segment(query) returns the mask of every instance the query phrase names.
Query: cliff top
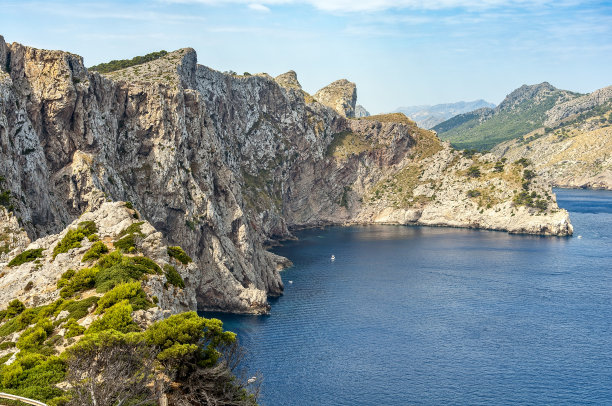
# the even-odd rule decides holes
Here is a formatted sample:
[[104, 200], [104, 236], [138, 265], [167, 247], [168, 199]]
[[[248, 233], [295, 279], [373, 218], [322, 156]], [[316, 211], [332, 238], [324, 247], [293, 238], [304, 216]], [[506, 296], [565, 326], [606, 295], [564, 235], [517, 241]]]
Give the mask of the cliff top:
[[314, 98], [321, 103], [333, 109], [342, 116], [347, 117], [355, 117], [355, 108], [357, 96], [356, 84], [345, 79], [340, 79], [324, 87], [315, 93]]
[[291, 89], [301, 90], [302, 87], [297, 78], [296, 72], [292, 70], [278, 76], [274, 79], [280, 86]]
[[195, 50], [191, 48], [184, 48], [165, 54], [155, 59], [121, 69], [102, 74], [115, 80], [131, 82], [150, 82], [175, 83], [182, 79], [184, 80], [183, 74], [189, 77], [188, 71], [183, 68], [195, 67], [197, 60], [197, 56]]

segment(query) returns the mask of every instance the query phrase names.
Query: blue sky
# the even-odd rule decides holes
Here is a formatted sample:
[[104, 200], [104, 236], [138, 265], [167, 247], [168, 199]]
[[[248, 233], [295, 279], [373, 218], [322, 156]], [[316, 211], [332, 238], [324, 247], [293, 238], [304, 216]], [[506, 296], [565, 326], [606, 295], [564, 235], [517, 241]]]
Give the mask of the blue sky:
[[358, 84], [358, 102], [374, 113], [391, 111], [400, 106], [441, 103], [482, 98], [497, 104], [517, 86], [547, 81], [560, 88], [586, 93], [612, 84], [612, 1], [550, 0], [266, 0], [236, 0], [62, 1], [52, 0], [36, 2], [0, 0], [0, 33], [9, 43], [14, 41], [41, 48], [65, 50], [84, 56], [86, 67], [113, 59], [123, 59], [162, 49], [196, 48], [199, 63], [223, 71], [266, 72], [274, 76], [294, 69], [304, 89], [312, 93], [336, 79], [346, 78]]

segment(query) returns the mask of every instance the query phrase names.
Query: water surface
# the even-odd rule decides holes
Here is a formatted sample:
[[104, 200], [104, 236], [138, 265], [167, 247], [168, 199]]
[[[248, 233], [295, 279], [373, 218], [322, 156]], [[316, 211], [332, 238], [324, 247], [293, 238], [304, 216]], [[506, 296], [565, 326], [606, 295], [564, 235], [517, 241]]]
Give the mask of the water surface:
[[283, 272], [286, 295], [272, 302], [272, 316], [236, 316], [204, 313], [223, 319], [226, 328], [236, 332], [249, 353], [246, 363], [251, 370], [258, 370], [264, 375], [261, 404], [268, 405], [532, 404], [612, 404], [612, 191], [557, 190], [559, 205], [569, 210], [576, 234], [569, 238], [508, 235], [502, 232], [427, 227], [375, 226], [305, 230], [298, 234], [299, 241], [288, 243], [274, 251], [291, 259], [296, 266]]

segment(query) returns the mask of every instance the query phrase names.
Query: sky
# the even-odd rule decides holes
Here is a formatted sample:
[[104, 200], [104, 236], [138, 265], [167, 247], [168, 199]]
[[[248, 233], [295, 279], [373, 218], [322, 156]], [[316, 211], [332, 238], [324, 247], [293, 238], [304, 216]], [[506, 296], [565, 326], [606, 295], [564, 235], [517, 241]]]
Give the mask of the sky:
[[0, 33], [6, 40], [40, 48], [65, 50], [83, 56], [86, 67], [114, 59], [123, 59], [163, 49], [169, 51], [190, 46], [197, 51], [199, 63], [221, 71], [279, 74], [294, 69], [305, 91], [313, 93], [335, 80], [345, 78], [357, 84], [358, 102], [372, 113], [390, 112], [401, 106], [443, 103], [481, 99], [497, 104], [518, 86], [546, 81], [559, 88], [586, 93], [612, 84], [612, 1], [564, 0], [180, 0], [17, 1], [0, 0]]

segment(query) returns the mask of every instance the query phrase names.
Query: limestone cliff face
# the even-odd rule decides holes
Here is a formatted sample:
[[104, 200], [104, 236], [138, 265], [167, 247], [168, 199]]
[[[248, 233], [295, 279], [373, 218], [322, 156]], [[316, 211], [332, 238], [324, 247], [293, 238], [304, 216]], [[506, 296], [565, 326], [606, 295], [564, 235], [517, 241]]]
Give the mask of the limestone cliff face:
[[[84, 213], [98, 213], [108, 201], [130, 201], [151, 227], [160, 232], [164, 243], [181, 245], [194, 260], [186, 302], [201, 309], [259, 313], [268, 311], [266, 296], [282, 294], [283, 286], [278, 270], [287, 262], [263, 249], [268, 240], [291, 237], [290, 228], [330, 223], [375, 222], [426, 224], [481, 227], [519, 232], [565, 235], [572, 232], [567, 213], [557, 208], [553, 196], [545, 212], [511, 205], [511, 183], [496, 182], [483, 157], [466, 160], [429, 132], [421, 130], [403, 116], [349, 119], [354, 113], [356, 93], [354, 84], [342, 80], [312, 98], [300, 88], [295, 72], [272, 78], [266, 75], [240, 76], [222, 73], [198, 64], [193, 49], [182, 49], [157, 60], [105, 75], [87, 71], [80, 57], [65, 52], [40, 50], [0, 40], [0, 60], [5, 60], [0, 75], [0, 175], [7, 179], [2, 188], [9, 191], [15, 215], [32, 240], [58, 233]], [[485, 179], [500, 192], [483, 202], [465, 196], [466, 166], [480, 166], [485, 176], [469, 185], [477, 189]], [[529, 192], [544, 193], [534, 181]], [[397, 183], [393, 193], [385, 183]]]

